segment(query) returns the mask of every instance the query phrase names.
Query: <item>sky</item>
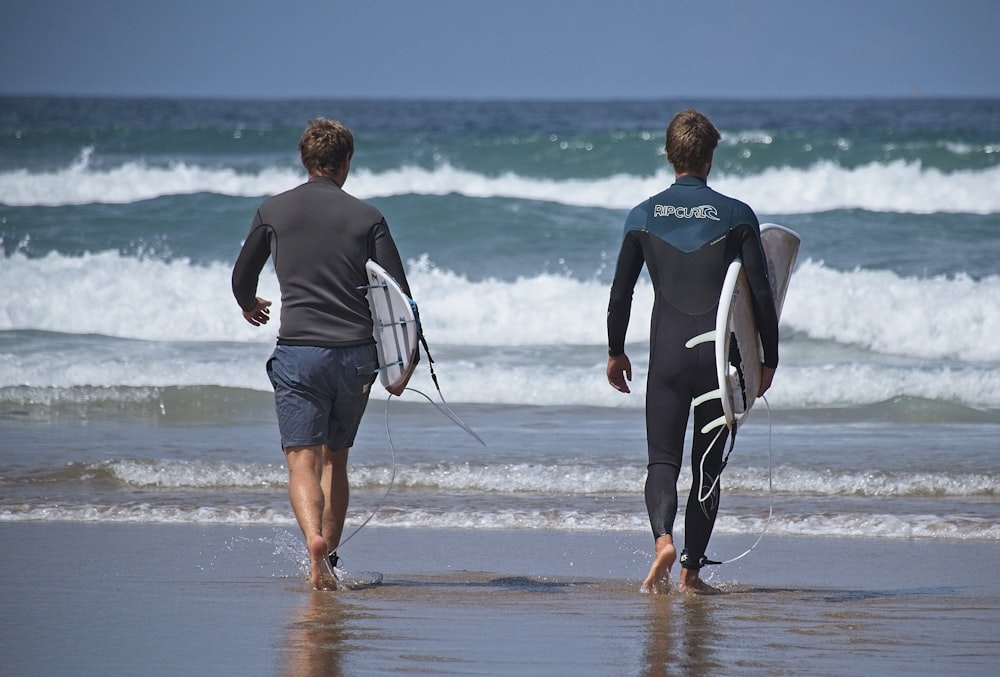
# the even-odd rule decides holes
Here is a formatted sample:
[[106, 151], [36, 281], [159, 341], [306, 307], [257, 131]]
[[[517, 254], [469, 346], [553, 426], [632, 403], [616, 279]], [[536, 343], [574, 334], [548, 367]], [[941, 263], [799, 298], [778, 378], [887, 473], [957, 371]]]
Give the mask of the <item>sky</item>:
[[0, 14], [0, 95], [64, 95], [270, 99], [388, 98], [395, 99], [640, 99], [715, 98], [740, 99], [801, 98], [1000, 97], [1000, 2], [993, 0], [281, 0], [11, 0]]

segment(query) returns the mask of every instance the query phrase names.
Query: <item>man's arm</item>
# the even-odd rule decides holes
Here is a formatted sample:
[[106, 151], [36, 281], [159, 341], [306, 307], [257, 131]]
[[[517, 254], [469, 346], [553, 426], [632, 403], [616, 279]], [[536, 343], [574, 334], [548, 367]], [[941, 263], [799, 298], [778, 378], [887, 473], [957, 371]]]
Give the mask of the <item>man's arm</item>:
[[761, 244], [759, 227], [754, 219], [753, 227], [748, 226], [744, 229], [741, 252], [743, 264], [752, 293], [752, 304], [763, 351], [763, 361], [760, 386], [756, 397], [762, 396], [770, 387], [778, 364], [778, 352], [779, 334], [777, 314], [768, 273], [767, 261]]
[[752, 303], [763, 350], [765, 366], [776, 368], [778, 363], [778, 319], [770, 283], [767, 273], [767, 264], [758, 237], [745, 243], [743, 263], [752, 292]]
[[641, 246], [633, 231], [628, 231], [625, 235], [616, 265], [615, 275], [612, 284], [607, 315], [608, 347], [609, 356], [606, 373], [609, 384], [619, 392], [630, 393], [628, 383], [632, 377], [631, 363], [624, 350], [625, 338], [630, 317], [634, 286], [645, 262]]
[[270, 255], [270, 244], [268, 238], [267, 227], [260, 223], [259, 211], [255, 217], [253, 225], [241, 250], [234, 267], [231, 281], [234, 297], [246, 315], [255, 311], [263, 300], [256, 297], [256, 292], [260, 273]]
[[624, 354], [624, 347], [627, 329], [630, 317], [634, 287], [644, 263], [641, 245], [633, 231], [629, 231], [625, 235], [619, 254], [614, 277], [611, 288], [607, 316], [607, 325], [609, 356], [616, 356]]
[[372, 258], [394, 278], [407, 296], [412, 298], [401, 257], [384, 218], [373, 226], [371, 235], [372, 243], [370, 248]]

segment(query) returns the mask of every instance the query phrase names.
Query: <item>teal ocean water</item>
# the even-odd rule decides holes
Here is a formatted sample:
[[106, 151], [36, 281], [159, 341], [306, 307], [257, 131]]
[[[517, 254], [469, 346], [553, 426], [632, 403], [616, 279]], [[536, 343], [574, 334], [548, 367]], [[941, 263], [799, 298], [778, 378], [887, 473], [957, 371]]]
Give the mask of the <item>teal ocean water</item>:
[[[662, 151], [664, 128], [675, 110], [692, 104], [708, 114], [724, 134], [709, 183], [751, 204], [761, 219], [794, 228], [804, 239], [782, 316], [782, 360], [774, 387], [744, 428], [726, 475], [718, 531], [753, 539], [764, 528], [779, 534], [1000, 540], [1000, 341], [1000, 101], [843, 101], [477, 102], [337, 101], [297, 102], [0, 98], [0, 503], [0, 521], [92, 521], [292, 524], [263, 364], [276, 331], [245, 325], [229, 292], [229, 272], [259, 201], [304, 180], [294, 147], [306, 120], [317, 115], [340, 119], [356, 132], [357, 150], [346, 189], [382, 209], [401, 249], [446, 399], [488, 442], [484, 450], [413, 393], [386, 406], [376, 395], [352, 459], [358, 524], [393, 482], [375, 523], [421, 528], [530, 528], [645, 531], [641, 493], [645, 459], [642, 413], [651, 286], [640, 280], [628, 343], [636, 373], [631, 397], [605, 384], [605, 309], [626, 210], [672, 182]], [[429, 373], [421, 371], [411, 385], [433, 394]], [[265, 274], [261, 294], [277, 300], [276, 282]], [[395, 457], [390, 454], [384, 412], [387, 406]]]

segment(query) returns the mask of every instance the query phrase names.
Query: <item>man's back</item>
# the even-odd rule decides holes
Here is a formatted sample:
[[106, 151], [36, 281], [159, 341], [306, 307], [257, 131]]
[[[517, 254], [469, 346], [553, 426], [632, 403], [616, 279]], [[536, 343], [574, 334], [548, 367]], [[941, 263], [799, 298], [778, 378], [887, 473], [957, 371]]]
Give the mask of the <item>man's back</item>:
[[755, 214], [746, 204], [711, 190], [703, 180], [693, 177], [680, 177], [675, 184], [633, 209], [626, 223], [626, 232], [635, 231], [640, 235], [645, 262], [658, 294], [683, 313], [693, 315], [711, 311], [717, 302], [728, 262], [743, 254], [735, 245], [748, 233], [737, 233], [730, 237], [734, 229], [759, 228]]
[[278, 342], [282, 344], [334, 347], [360, 345], [372, 342], [372, 323], [363, 287], [366, 283], [365, 262], [374, 258], [406, 287], [402, 264], [383, 217], [378, 210], [343, 191], [332, 179], [315, 176], [306, 183], [266, 200], [256, 214], [246, 245], [234, 271], [234, 282], [255, 278], [270, 254], [281, 289], [281, 314]]

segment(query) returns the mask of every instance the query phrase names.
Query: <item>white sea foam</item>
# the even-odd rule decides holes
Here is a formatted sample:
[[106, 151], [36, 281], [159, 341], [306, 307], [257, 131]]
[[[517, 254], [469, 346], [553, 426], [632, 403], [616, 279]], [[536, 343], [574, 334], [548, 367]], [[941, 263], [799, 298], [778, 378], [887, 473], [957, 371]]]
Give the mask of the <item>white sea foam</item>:
[[[16, 252], [0, 265], [0, 288], [17, 291], [0, 299], [0, 331], [25, 329], [159, 341], [241, 342], [273, 343], [277, 323], [258, 329], [244, 323], [230, 292], [230, 268], [227, 264], [194, 265], [186, 260], [164, 261], [128, 258], [112, 251], [72, 257], [52, 253], [34, 260]], [[1000, 343], [992, 339], [1000, 334], [1000, 274], [976, 280], [966, 276], [903, 277], [889, 271], [839, 271], [809, 259], [799, 265], [784, 304], [783, 327], [809, 336], [888, 354], [933, 359], [955, 359], [971, 362], [1000, 362]], [[506, 347], [527, 346], [603, 345], [606, 339], [604, 325], [608, 290], [604, 283], [545, 273], [509, 281], [490, 278], [478, 281], [435, 267], [423, 259], [409, 262], [408, 278], [419, 305], [427, 337], [438, 344]], [[630, 341], [644, 342], [652, 300], [650, 284], [641, 280], [636, 288]], [[276, 301], [272, 316], [281, 308], [274, 275], [261, 275], [260, 294]]]
[[[386, 490], [391, 484], [397, 501], [409, 492], [514, 496], [520, 494], [572, 496], [638, 496], [645, 478], [646, 469], [641, 463], [598, 463], [578, 460], [572, 464], [466, 461], [401, 464], [393, 471], [388, 464], [352, 464], [349, 470], [350, 485], [358, 490]], [[771, 490], [782, 495], [807, 495], [815, 497], [914, 497], [955, 498], [992, 497], [1000, 490], [1000, 472], [893, 472], [870, 469], [834, 472], [787, 465], [775, 467], [771, 477], [766, 469], [750, 467], [729, 467], [726, 472], [726, 492], [732, 494], [767, 495]], [[119, 459], [78, 467], [77, 475], [84, 478], [106, 472], [125, 485], [136, 488], [213, 490], [258, 489], [282, 493], [288, 477], [283, 464], [196, 461]], [[691, 484], [690, 470], [683, 467], [678, 483], [678, 490], [686, 494]]]
[[[386, 464], [350, 466], [349, 479], [358, 499], [346, 522], [350, 529], [362, 525], [375, 501], [392, 484], [389, 500], [380, 507], [371, 525], [426, 529], [549, 529], [559, 531], [632, 531], [645, 533], [648, 527], [640, 493], [645, 472], [640, 463], [620, 463], [604, 457], [599, 461], [552, 464], [529, 462], [433, 462], [402, 464], [393, 471]], [[715, 533], [746, 536], [766, 531], [773, 535], [1000, 540], [1000, 525], [973, 508], [957, 513], [948, 507], [954, 501], [991, 501], [1000, 485], [1000, 473], [883, 470], [831, 471], [816, 467], [789, 464], [775, 467], [771, 478], [765, 468], [729, 467], [726, 476], [727, 510], [720, 515]], [[78, 502], [79, 489], [59, 500], [7, 501], [0, 508], [0, 522], [48, 521], [196, 524], [259, 524], [294, 527], [294, 520], [286, 498], [287, 473], [281, 465], [230, 461], [206, 461], [121, 459], [69, 465], [52, 471], [45, 479], [58, 492], [56, 480], [73, 486], [102, 485], [110, 478], [124, 485], [122, 494], [111, 502], [88, 499]], [[831, 511], [814, 508], [814, 501], [851, 499], [844, 510]], [[885, 499], [910, 499], [911, 510], [884, 511]], [[768, 519], [766, 510], [771, 490], [783, 508]], [[691, 486], [690, 470], [684, 468], [677, 489], [684, 495]], [[220, 504], [216, 499], [220, 494], [231, 497]]]
[[[276, 322], [262, 329], [245, 324], [231, 296], [228, 265], [127, 258], [112, 251], [75, 257], [52, 254], [34, 260], [16, 252], [0, 265], [0, 288], [17, 291], [0, 299], [0, 331], [33, 330], [53, 332], [52, 338], [40, 337], [6, 346], [0, 355], [0, 387], [221, 386], [269, 390], [263, 370], [248, 367], [263, 360], [276, 336]], [[1000, 408], [1000, 304], [1000, 277], [904, 277], [885, 271], [838, 271], [808, 259], [800, 265], [787, 297], [783, 317], [785, 359], [770, 400], [773, 406], [835, 406], [886, 401], [901, 396], [961, 402], [973, 407]], [[421, 261], [410, 261], [408, 274], [449, 401], [524, 404], [565, 404], [642, 407], [647, 348], [645, 341], [653, 294], [646, 281], [638, 285], [628, 344], [634, 367], [633, 396], [625, 397], [607, 387], [603, 377], [607, 288], [601, 283], [548, 274], [513, 280], [472, 280]], [[263, 275], [260, 295], [278, 300], [273, 276]], [[421, 368], [411, 385], [433, 393], [429, 375]], [[57, 338], [75, 334], [72, 341]]]
[[[274, 340], [274, 328], [256, 332], [243, 319], [232, 297], [229, 266], [219, 263], [201, 266], [184, 259], [170, 261], [130, 258], [114, 252], [101, 252], [67, 257], [53, 252], [34, 260], [16, 252], [0, 265], [0, 288], [17, 291], [0, 299], [0, 329], [33, 329], [139, 339], [174, 341], [223, 341]], [[260, 296], [278, 299], [278, 290], [273, 275], [261, 275]]]
[[138, 488], [156, 487], [166, 488], [227, 489], [237, 488], [248, 489], [258, 489], [284, 486], [287, 481], [287, 469], [282, 465], [267, 465], [240, 463], [164, 460], [153, 461], [127, 459], [107, 462], [91, 467], [90, 471], [105, 468], [121, 483]]
[[[765, 531], [772, 536], [820, 536], [856, 538], [920, 538], [946, 540], [1000, 541], [1000, 526], [990, 520], [961, 515], [893, 514], [838, 512], [834, 514], [782, 515], [767, 517], [724, 514], [718, 518], [714, 533], [721, 535], [755, 536]], [[648, 532], [648, 518], [639, 511], [588, 512], [570, 509], [538, 509], [470, 510], [455, 512], [409, 508], [405, 510], [385, 509], [379, 511], [367, 528], [390, 527], [417, 529], [536, 530], [618, 532]], [[294, 528], [294, 517], [288, 508], [204, 507], [152, 506], [147, 504], [77, 505], [68, 502], [59, 504], [6, 505], [0, 508], [0, 522], [71, 522], [188, 524], [270, 525]], [[349, 529], [359, 527], [368, 515], [351, 513], [344, 525]], [[675, 534], [683, 535], [683, 523], [675, 525]], [[722, 558], [739, 553], [714, 553]]]
[[[874, 163], [848, 169], [826, 159], [806, 168], [771, 168], [753, 176], [736, 176], [717, 171], [711, 180], [714, 188], [752, 204], [759, 213], [788, 214], [853, 208], [904, 213], [949, 212], [983, 214], [1000, 212], [1000, 167], [946, 173], [914, 162]], [[179, 162], [166, 166], [151, 166], [136, 160], [109, 169], [91, 167], [92, 149], [87, 149], [69, 167], [43, 173], [20, 169], [0, 174], [0, 203], [16, 206], [49, 206], [94, 203], [130, 203], [162, 196], [208, 192], [230, 196], [261, 197], [292, 188], [304, 179], [298, 168], [274, 167], [251, 173]], [[454, 193], [480, 198], [503, 197], [556, 202], [570, 205], [629, 209], [638, 197], [654, 194], [673, 180], [666, 166], [651, 177], [623, 173], [605, 177], [553, 179], [508, 173], [490, 175], [469, 171], [444, 163], [432, 169], [409, 166], [375, 173], [361, 166], [352, 172], [347, 189], [364, 199], [410, 194], [443, 195]]]
[[1000, 317], [1000, 274], [976, 280], [964, 275], [926, 278], [904, 277], [889, 271], [856, 270], [847, 272], [834, 270], [814, 261], [805, 261], [797, 269], [784, 306], [782, 319], [786, 326], [816, 338], [857, 345], [881, 353], [926, 358], [955, 358], [970, 362], [1000, 362]]
[[255, 173], [241, 173], [229, 168], [211, 168], [179, 163], [163, 166], [150, 166], [140, 161], [131, 161], [110, 169], [96, 169], [91, 167], [92, 146], [82, 151], [76, 162], [61, 170], [35, 173], [20, 169], [0, 174], [0, 203], [16, 206], [51, 206], [96, 203], [125, 204], [167, 195], [177, 195], [209, 192], [233, 196], [261, 196], [289, 189], [302, 181], [302, 173], [288, 169], [271, 168]]

